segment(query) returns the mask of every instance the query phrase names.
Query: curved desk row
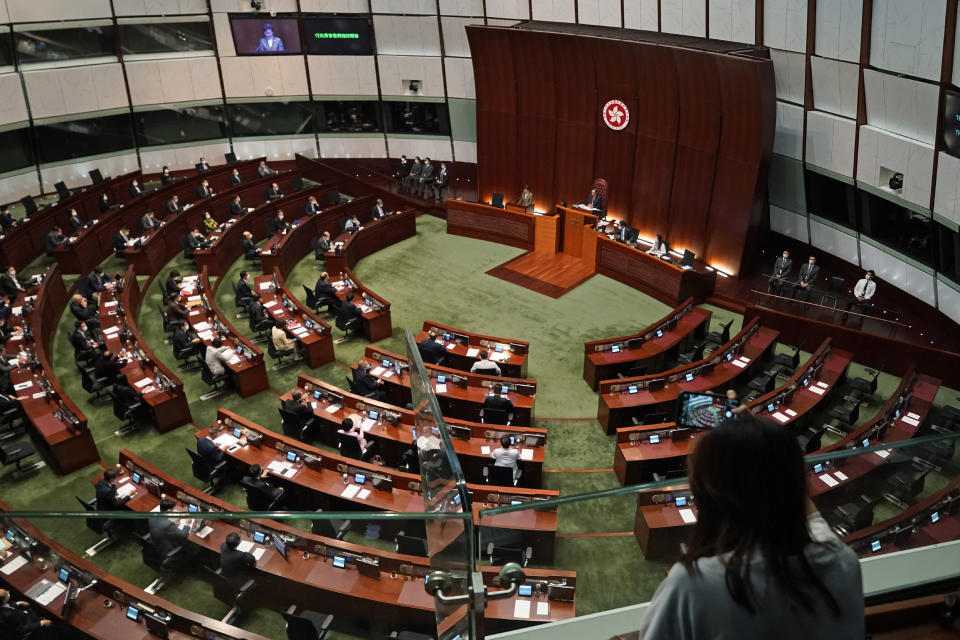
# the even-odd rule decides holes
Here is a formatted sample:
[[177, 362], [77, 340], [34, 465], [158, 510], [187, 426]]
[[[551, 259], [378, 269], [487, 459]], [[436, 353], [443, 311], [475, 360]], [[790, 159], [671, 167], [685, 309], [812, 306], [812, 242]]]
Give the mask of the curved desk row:
[[279, 270], [274, 269], [272, 276], [266, 275], [254, 277], [254, 290], [261, 295], [261, 302], [272, 318], [280, 322], [283, 329], [291, 339], [300, 343], [304, 360], [309, 367], [314, 368], [333, 361], [335, 357], [330, 325], [300, 303], [297, 297], [285, 286]]
[[529, 352], [529, 342], [490, 336], [468, 332], [454, 327], [427, 320], [423, 325], [422, 331], [415, 338], [417, 344], [428, 338], [428, 332], [432, 330], [442, 338], [446, 351], [446, 363], [449, 367], [463, 371], [469, 371], [475, 363], [479, 361], [479, 351], [488, 350], [491, 359], [497, 363], [504, 377], [513, 378], [526, 378], [527, 361]]
[[[168, 640], [188, 640], [196, 638], [215, 638], [221, 640], [269, 640], [264, 637], [188, 610], [121, 580], [54, 541], [29, 521], [0, 515], [0, 531], [6, 536], [8, 532], [22, 545], [26, 537], [35, 542], [28, 557], [16, 544], [2, 555], [3, 569], [11, 568], [22, 559], [32, 559], [10, 572], [0, 576], [0, 583], [21, 594], [25, 594], [42, 581], [57, 585], [59, 569], [63, 568], [69, 572], [75, 599], [71, 608], [64, 613], [62, 596], [46, 604], [31, 600], [35, 609], [44, 611], [42, 615], [56, 622], [55, 630], [65, 632], [61, 625], [70, 627], [74, 632], [98, 640], [124, 640], [157, 638], [147, 627], [142, 615], [151, 610], [161, 622], [157, 627], [166, 631]], [[127, 606], [137, 607], [142, 617], [136, 621], [127, 617]], [[0, 502], [0, 512], [14, 510], [6, 503]], [[78, 594], [77, 589], [91, 584], [96, 579], [96, 584]]]
[[358, 218], [363, 225], [359, 231], [352, 233], [331, 234], [336, 244], [340, 245], [339, 250], [326, 252], [325, 257], [328, 272], [332, 274], [352, 270], [358, 261], [380, 250], [416, 235], [416, 213], [413, 209], [396, 212], [378, 220], [371, 220], [371, 214], [366, 202], [362, 204]]
[[635, 371], [642, 370], [649, 372], [662, 370], [667, 359], [676, 357], [678, 353], [684, 352], [703, 339], [709, 331], [712, 312], [695, 306], [692, 298], [688, 298], [665, 317], [636, 334], [584, 343], [584, 380], [595, 390], [599, 389], [600, 381], [614, 378], [620, 375], [639, 375]]
[[[379, 454], [386, 465], [395, 468], [403, 467], [403, 455], [412, 448], [415, 425], [414, 411], [395, 405], [352, 394], [336, 386], [305, 375], [299, 375], [298, 388], [311, 397], [318, 390], [327, 396], [336, 398], [335, 402], [339, 407], [332, 411], [316, 409], [314, 413], [319, 425], [313, 434], [326, 445], [334, 447], [338, 445], [337, 431], [343, 419], [358, 413], [367, 419], [372, 411], [378, 414], [377, 419], [364, 424], [366, 437], [379, 443]], [[513, 437], [521, 453], [520, 465], [523, 471], [519, 486], [531, 488], [541, 488], [545, 446], [547, 439], [547, 429], [486, 424], [444, 417], [454, 433], [453, 443], [465, 475], [472, 482], [483, 483], [483, 468], [491, 463], [490, 452], [499, 447], [500, 436], [505, 434]], [[288, 392], [280, 400], [291, 397]]]

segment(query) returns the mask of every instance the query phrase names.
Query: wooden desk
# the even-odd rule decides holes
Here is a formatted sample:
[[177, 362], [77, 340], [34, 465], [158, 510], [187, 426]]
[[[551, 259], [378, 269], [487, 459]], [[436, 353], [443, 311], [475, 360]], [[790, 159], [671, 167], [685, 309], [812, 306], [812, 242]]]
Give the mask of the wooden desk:
[[[495, 360], [500, 368], [502, 376], [512, 378], [525, 378], [529, 351], [529, 342], [512, 339], [501, 338], [468, 332], [454, 327], [427, 320], [423, 324], [422, 330], [415, 338], [417, 344], [427, 338], [429, 330], [433, 330], [441, 336], [450, 335], [452, 339], [445, 341], [447, 364], [450, 368], [468, 372], [479, 359], [479, 350], [488, 350], [492, 358], [505, 358]], [[499, 353], [495, 351], [498, 346], [503, 350]]]
[[[184, 392], [182, 381], [155, 356], [146, 341], [142, 338], [135, 321], [141, 300], [141, 293], [134, 268], [130, 266], [124, 276], [124, 289], [119, 295], [113, 290], [101, 291], [99, 299], [99, 322], [105, 345], [115, 354], [128, 359], [121, 371], [133, 387], [142, 393], [157, 430], [164, 433], [189, 422], [191, 417], [188, 401]], [[165, 378], [167, 383], [157, 387], [157, 378]], [[124, 340], [124, 327], [129, 333], [129, 338]], [[146, 386], [137, 386], [144, 380], [148, 381]], [[129, 355], [123, 356], [124, 351]]]
[[[704, 360], [653, 375], [604, 381], [601, 382], [598, 404], [598, 419], [608, 434], [612, 435], [617, 428], [630, 425], [632, 417], [642, 418], [648, 413], [663, 412], [668, 420], [676, 414], [676, 401], [682, 391], [706, 392], [716, 389], [724, 390], [736, 381], [752, 378], [762, 366], [762, 361], [773, 351], [779, 333], [752, 321], [745, 326], [742, 331]], [[663, 379], [667, 381], [665, 388], [651, 391], [647, 388], [649, 381]], [[705, 367], [714, 369], [705, 375], [700, 373]], [[690, 382], [684, 379], [687, 374], [695, 374]], [[629, 393], [630, 386], [638, 388], [636, 393]], [[726, 355], [731, 355], [731, 360], [727, 360]]]
[[[46, 569], [37, 561], [30, 562], [8, 575], [0, 575], [0, 583], [23, 595], [42, 579], [55, 584], [60, 565], [68, 568], [75, 574], [80, 573], [97, 580], [97, 584], [79, 594], [66, 619], [61, 615], [63, 599], [62, 595], [46, 606], [32, 600], [33, 611], [57, 623], [55, 627], [68, 626], [76, 633], [98, 640], [153, 640], [158, 638], [147, 631], [143, 622], [135, 622], [125, 617], [126, 607], [142, 605], [170, 616], [168, 624], [169, 640], [189, 640], [200, 637], [236, 640], [269, 640], [264, 637], [182, 608], [160, 597], [150, 594], [110, 574], [51, 539], [30, 522], [22, 519], [1, 517], [0, 530], [5, 534], [10, 525], [36, 540], [38, 546], [33, 552], [34, 558], [44, 558]], [[14, 547], [2, 562], [7, 563], [21, 555], [21, 551]], [[0, 503], [0, 511], [13, 511], [12, 507], [6, 503]], [[73, 577], [73, 584], [77, 588], [77, 578]], [[105, 602], [111, 603], [110, 607], [103, 606]]]
[[689, 523], [684, 521], [680, 511], [688, 510], [696, 519], [697, 509], [695, 505], [678, 508], [674, 502], [659, 504], [647, 504], [647, 499], [640, 494], [634, 528], [634, 533], [644, 558], [648, 560], [675, 560], [681, 555], [680, 543], [685, 541], [693, 527], [693, 522]]
[[585, 342], [584, 369], [583, 378], [596, 391], [599, 387], [600, 381], [615, 378], [619, 374], [626, 374], [636, 367], [647, 367], [647, 372], [662, 370], [666, 359], [675, 357], [703, 339], [709, 331], [712, 312], [694, 305], [692, 298], [688, 298], [665, 317], [636, 334], [601, 340]]
[[[235, 329], [226, 316], [213, 302], [209, 279], [204, 271], [200, 276], [192, 275], [184, 276], [180, 292], [187, 297], [187, 306], [192, 309], [188, 318], [192, 328], [209, 348], [213, 339], [212, 325], [217, 322], [224, 345], [243, 348], [244, 354], [235, 361], [224, 365], [227, 370], [231, 372], [234, 383], [240, 397], [245, 398], [255, 394], [269, 387], [263, 355], [262, 351], [251, 341]], [[206, 313], [204, 306], [206, 301]]]
[[[495, 383], [506, 385], [511, 389], [506, 396], [514, 405], [514, 417], [512, 424], [519, 426], [532, 425], [536, 387], [536, 380], [510, 378], [488, 375], [474, 374], [436, 365], [424, 364], [431, 378], [456, 376], [466, 383], [461, 385], [448, 380], [442, 389], [436, 384], [434, 390], [444, 415], [464, 420], [480, 421], [480, 412]], [[412, 401], [410, 377], [406, 357], [369, 345], [365, 349], [365, 359], [371, 366], [371, 374], [381, 380], [388, 399], [392, 404], [405, 406]], [[391, 363], [400, 363], [401, 371], [398, 376], [393, 369], [386, 369], [381, 365], [385, 360]], [[530, 396], [515, 392], [516, 385], [521, 385], [529, 389]]]
[[[291, 339], [297, 340], [302, 347], [303, 358], [309, 367], [315, 368], [334, 360], [334, 351], [330, 325], [302, 305], [297, 298], [284, 285], [283, 278], [278, 269], [274, 269], [273, 276], [266, 275], [258, 276], [254, 279], [255, 291], [260, 294], [262, 303], [272, 318], [280, 321], [284, 330]], [[295, 334], [294, 329], [303, 327], [306, 333]], [[307, 330], [306, 321], [313, 327]], [[285, 300], [289, 308], [282, 306]], [[279, 291], [276, 290], [275, 285], [279, 287]]]
[[342, 245], [338, 251], [328, 251], [325, 255], [327, 270], [331, 274], [343, 272], [348, 269], [352, 270], [359, 260], [387, 247], [416, 236], [416, 220], [417, 212], [411, 209], [391, 214], [381, 220], [371, 221], [369, 207], [373, 205], [365, 203], [360, 211], [366, 213], [366, 217], [360, 216], [363, 227], [355, 233], [342, 233], [335, 237], [335, 242]]
[[[34, 353], [41, 366], [39, 371], [31, 372], [29, 368], [22, 366], [10, 372], [11, 384], [27, 386], [15, 391], [23, 409], [39, 439], [41, 449], [57, 473], [67, 474], [100, 459], [84, 414], [64, 391], [56, 377], [49, 356], [61, 314], [67, 303], [67, 294], [58, 265], [52, 265], [47, 271], [40, 287], [35, 289], [34, 312], [26, 321], [22, 318], [11, 318], [11, 325], [28, 323], [35, 337], [33, 345]], [[16, 355], [23, 338], [12, 337], [5, 345], [7, 355]], [[25, 297], [22, 293], [13, 305], [22, 307]], [[49, 385], [50, 393], [44, 395], [43, 386]]]
[[[447, 234], [457, 235], [504, 244], [529, 251], [535, 250], [535, 241], [536, 219], [544, 217], [529, 213], [514, 211], [507, 211], [487, 204], [447, 199]], [[546, 218], [553, 221], [556, 225], [555, 218]]]
[[[357, 413], [365, 415], [371, 410], [377, 411], [388, 418], [384, 422], [383, 417], [366, 432], [367, 439], [379, 443], [379, 454], [387, 466], [398, 468], [403, 466], [402, 457], [412, 446], [415, 425], [414, 412], [403, 407], [358, 396], [326, 382], [301, 374], [296, 385], [309, 396], [316, 390], [338, 396], [340, 408], [332, 412], [325, 410], [325, 405], [317, 408], [314, 413], [317, 419], [315, 435], [321, 442], [332, 447], [338, 447], [337, 431], [343, 419]], [[547, 430], [525, 427], [492, 425], [444, 417], [447, 426], [468, 428], [470, 432], [470, 440], [453, 439], [454, 448], [459, 458], [465, 476], [471, 483], [484, 483], [483, 468], [492, 463], [489, 452], [499, 447], [500, 434], [514, 435], [522, 449], [531, 451], [532, 458], [518, 462], [523, 472], [519, 486], [530, 488], [541, 488]], [[543, 444], [534, 446], [523, 445], [525, 435], [537, 436]], [[291, 397], [288, 393], [282, 396], [281, 401]]]
[[[668, 304], [675, 305], [689, 298], [701, 303], [711, 296], [715, 288], [717, 275], [715, 271], [709, 270], [701, 263], [696, 263], [693, 269], [685, 270], [669, 262], [653, 256], [643, 251], [615, 241], [598, 233], [597, 247], [596, 271], [646, 293]], [[673, 256], [674, 261], [680, 261], [677, 257]]]
[[[687, 456], [694, 450], [702, 434], [698, 431], [681, 440], [673, 441], [667, 432], [677, 428], [674, 422], [651, 425], [641, 425], [616, 429], [617, 445], [614, 456], [614, 471], [622, 485], [631, 485], [654, 481], [654, 473], [676, 472], [685, 469]], [[658, 444], [650, 444], [648, 436], [652, 433], [662, 434]]]

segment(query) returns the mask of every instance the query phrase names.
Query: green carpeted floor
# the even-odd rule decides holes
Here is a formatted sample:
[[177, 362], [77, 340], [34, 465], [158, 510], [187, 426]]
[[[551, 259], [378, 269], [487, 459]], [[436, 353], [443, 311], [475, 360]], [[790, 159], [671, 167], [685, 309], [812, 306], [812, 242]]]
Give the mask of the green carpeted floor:
[[[596, 420], [597, 396], [582, 379], [583, 341], [633, 332], [668, 313], [669, 307], [609, 278], [597, 276], [556, 300], [485, 275], [486, 271], [522, 253], [516, 249], [446, 234], [443, 220], [427, 216], [419, 217], [417, 236], [360, 261], [355, 274], [365, 285], [390, 301], [395, 335], [379, 344], [387, 349], [403, 353], [402, 330], [418, 332], [426, 319], [476, 332], [530, 341], [528, 376], [538, 381], [535, 425], [550, 430], [543, 485], [569, 495], [619, 486], [612, 470], [614, 441], [604, 434]], [[669, 566], [665, 563], [644, 561], [632, 535], [591, 536], [632, 532], [636, 501], [630, 496], [562, 506], [554, 566], [578, 571], [577, 611], [580, 615], [648, 600]], [[115, 463], [119, 451], [126, 447], [162, 469], [197, 486], [184, 447], [194, 448], [194, 429], [189, 424], [163, 436], [150, 429], [119, 438], [112, 433], [118, 424], [110, 406], [89, 403], [73, 364], [72, 349], [63, 337], [74, 321], [66, 310], [57, 329], [53, 360], [60, 383], [85, 412], [104, 463]], [[195, 425], [210, 424], [221, 405], [278, 430], [275, 394], [291, 389], [301, 366], [269, 372], [271, 389], [246, 400], [230, 394], [205, 402], [197, 398], [207, 390], [198, 373], [181, 373]], [[92, 496], [90, 480], [100, 469], [94, 465], [66, 476], [57, 476], [47, 468], [20, 483], [3, 478], [3, 500], [23, 509], [78, 509], [74, 496]], [[186, 575], [160, 594], [178, 604], [219, 618], [227, 607], [213, 599], [209, 585], [197, 577]], [[109, 571], [137, 585], [147, 586], [156, 576], [141, 563], [137, 548], [124, 543], [97, 555], [95, 561]], [[157, 356], [175, 371], [177, 366], [157, 318], [158, 288], [153, 282], [145, 294], [138, 326]], [[342, 387], [345, 369], [361, 356], [366, 345], [360, 338], [336, 346], [336, 361], [309, 373]], [[81, 554], [97, 537], [81, 525], [46, 519], [40, 525], [58, 540]], [[282, 618], [275, 612], [260, 610], [251, 612], [243, 621], [244, 628], [275, 638], [284, 638]], [[215, 298], [218, 306], [233, 317], [233, 283], [244, 266], [239, 260], [225, 276]], [[302, 283], [312, 287], [317, 277], [311, 256], [296, 266], [286, 282], [293, 293], [302, 291]], [[862, 420], [869, 419], [898, 382], [894, 376], [882, 375], [877, 396], [861, 409]], [[372, 629], [339, 620], [334, 638], [370, 637]], [[739, 330], [742, 318], [723, 309], [712, 307], [714, 327], [733, 318], [732, 332]], [[237, 487], [228, 487], [219, 497], [241, 506], [245, 498]], [[162, 278], [172, 267], [187, 275], [192, 268], [177, 258], [162, 271]], [[385, 548], [389, 545], [351, 533], [350, 541]], [[109, 271], [122, 270], [113, 257], [104, 264]], [[957, 393], [945, 389], [940, 402], [952, 400]], [[249, 335], [245, 318], [234, 325]], [[863, 368], [853, 365], [850, 375], [861, 375]], [[45, 262], [39, 261], [30, 268], [41, 269]]]

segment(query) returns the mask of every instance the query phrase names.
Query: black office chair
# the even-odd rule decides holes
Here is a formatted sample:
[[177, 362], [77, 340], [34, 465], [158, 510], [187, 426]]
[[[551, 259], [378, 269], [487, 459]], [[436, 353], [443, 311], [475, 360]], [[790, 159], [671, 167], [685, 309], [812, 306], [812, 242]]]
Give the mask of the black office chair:
[[493, 464], [488, 464], [483, 467], [484, 484], [506, 487], [512, 487], [518, 485], [518, 479], [514, 477], [513, 467], [507, 467], [497, 466]]
[[23, 411], [22, 407], [18, 402], [11, 406], [0, 413], [0, 440], [4, 440], [14, 436], [19, 435], [25, 432], [25, 428], [26, 416]]
[[158, 301], [157, 308], [162, 320], [163, 329], [166, 335], [164, 342], [165, 344], [169, 344], [173, 333], [177, 327], [178, 324], [170, 320], [163, 306]]
[[10, 444], [0, 445], [0, 464], [5, 467], [9, 465], [15, 465], [15, 469], [11, 474], [14, 479], [18, 479], [26, 474], [39, 469], [45, 466], [45, 462], [41, 460], [28, 465], [24, 468], [23, 464], [25, 460], [36, 453], [35, 447], [28, 441], [23, 441]]
[[115, 416], [124, 422], [115, 432], [115, 436], [121, 436], [132, 432], [147, 422], [149, 418], [149, 406], [142, 402], [138, 402], [131, 404], [119, 404], [115, 396], [113, 411]]
[[214, 493], [221, 488], [229, 470], [229, 465], [227, 460], [225, 459], [212, 467], [195, 451], [185, 447], [185, 449], [191, 459], [193, 476], [197, 479], [208, 484], [204, 491], [206, 493]]
[[336, 323], [337, 328], [342, 330], [344, 333], [343, 337], [337, 338], [334, 342], [336, 345], [344, 342], [355, 336], [362, 326], [362, 317], [357, 317], [345, 322], [341, 322], [340, 318], [337, 318]]
[[395, 552], [399, 554], [416, 556], [421, 557], [427, 557], [428, 553], [427, 540], [424, 538], [406, 535], [402, 530], [393, 537], [396, 544]]
[[864, 398], [873, 397], [877, 390], [880, 371], [878, 370], [865, 369], [865, 371], [870, 378], [858, 377], [854, 378], [850, 383], [851, 388], [853, 389], [854, 393], [859, 394], [859, 397]]
[[[305, 293], [306, 305], [315, 312], [327, 318], [332, 312], [334, 306], [338, 303], [338, 299], [329, 297], [325, 298], [319, 298], [316, 296], [314, 291], [305, 285], [303, 285]], [[326, 311], [321, 313], [320, 308], [324, 306], [327, 307]]]
[[647, 414], [643, 417], [642, 424], [647, 425], [658, 424], [666, 422], [666, 414], [663, 412], [652, 412]]
[[248, 327], [257, 335], [251, 340], [255, 343], [261, 343], [269, 339], [267, 335], [271, 330], [273, 326], [273, 320], [265, 314], [260, 321], [253, 317], [248, 318]]
[[242, 606], [245, 600], [253, 591], [256, 585], [255, 580], [248, 576], [230, 578], [223, 575], [220, 569], [213, 569], [209, 567], [205, 567], [212, 584], [214, 598], [230, 607], [230, 610], [219, 620], [226, 624], [237, 625], [242, 614]]
[[67, 186], [64, 181], [58, 181], [54, 186], [58, 196], [58, 200], [63, 200], [67, 198], [71, 197], [72, 194], [70, 190]]
[[199, 397], [202, 400], [209, 400], [222, 394], [225, 386], [229, 379], [229, 374], [225, 371], [219, 374], [214, 375], [204, 360], [201, 364], [201, 377], [202, 381], [213, 388], [207, 393]]
[[633, 364], [624, 372], [616, 372], [617, 378], [624, 378], [641, 377], [647, 374], [649, 367], [646, 365], [641, 365]]
[[257, 248], [255, 246], [254, 249], [248, 250], [244, 253], [244, 259], [254, 265], [261, 265], [262, 263], [260, 254]]
[[156, 278], [157, 286], [161, 295], [161, 305], [166, 305], [170, 303], [171, 298], [168, 294], [166, 288], [165, 283], [163, 279], [159, 277]]
[[730, 339], [731, 327], [734, 321], [732, 319], [729, 321], [721, 325], [721, 331], [711, 331], [706, 337], [706, 342], [718, 345], [726, 344]]
[[325, 614], [307, 610], [302, 610], [296, 614], [296, 606], [292, 605], [288, 610], [282, 613], [286, 623], [286, 631], [288, 640], [324, 640], [335, 617], [331, 614]]
[[340, 455], [362, 461], [368, 453], [370, 448], [369, 445], [367, 451], [361, 450], [358, 439], [352, 436], [338, 433], [338, 450]]
[[757, 396], [766, 394], [773, 390], [776, 382], [777, 369], [765, 371], [751, 379], [747, 386], [751, 391], [755, 392]]
[[875, 503], [859, 497], [852, 501], [838, 506], [831, 514], [833, 520], [848, 534], [871, 525], [873, 521]]
[[683, 364], [690, 364], [703, 359], [707, 342], [705, 341], [694, 346], [693, 349], [678, 356], [678, 363]]
[[486, 554], [491, 565], [503, 565], [513, 561], [522, 567], [526, 567], [532, 557], [533, 549], [530, 545], [524, 548], [514, 548], [497, 546], [494, 542], [488, 542], [486, 548]]
[[[311, 521], [311, 533], [340, 540], [350, 531], [352, 525], [352, 521], [348, 519], [347, 520], [337, 519], [326, 520], [320, 519], [315, 519]], [[323, 509], [317, 509], [315, 513], [322, 513]]]
[[776, 355], [773, 361], [773, 364], [784, 369], [791, 371], [795, 370], [799, 366], [800, 356], [800, 348], [794, 348], [793, 353], [780, 353]]
[[178, 367], [179, 370], [193, 371], [201, 367], [201, 345], [198, 343], [192, 343], [183, 349], [177, 349], [175, 345], [173, 349], [173, 354], [176, 360], [181, 363]]
[[24, 209], [25, 213], [25, 217], [33, 217], [37, 213], [38, 209], [37, 205], [32, 196], [28, 195], [23, 197], [20, 201]]
[[186, 560], [186, 555], [182, 547], [177, 546], [165, 554], [160, 554], [153, 543], [150, 534], [142, 534], [133, 533], [134, 537], [138, 539], [141, 546], [141, 555], [143, 563], [158, 574], [158, 578], [146, 588], [147, 593], [156, 594], [182, 569], [183, 564]]
[[282, 408], [277, 408], [281, 418], [282, 433], [286, 436], [298, 440], [305, 443], [310, 442], [310, 431], [315, 422], [315, 418], [311, 418], [304, 424], [297, 415], [287, 411]]
[[828, 414], [830, 418], [834, 419], [851, 429], [858, 421], [860, 405], [862, 401], [857, 398], [849, 397], [844, 398], [843, 402], [831, 408]]
[[290, 348], [281, 350], [276, 347], [272, 339], [267, 340], [268, 352], [269, 356], [276, 361], [271, 370], [279, 370], [292, 364], [292, 361], [286, 360], [284, 358], [293, 358], [295, 352], [295, 348]]
[[483, 407], [479, 412], [480, 422], [488, 424], [495, 424], [509, 426], [514, 418], [514, 413], [508, 410]]
[[95, 377], [93, 368], [87, 369], [81, 368], [81, 383], [84, 390], [89, 394], [93, 396], [89, 401], [102, 400], [108, 400], [113, 401], [114, 397], [110, 385], [110, 381], [106, 378], [99, 378]]
[[810, 426], [801, 435], [797, 436], [798, 443], [804, 451], [805, 454], [809, 454], [822, 448], [822, 436], [830, 426], [829, 424], [822, 424], [818, 426]]
[[248, 478], [242, 478], [241, 483], [246, 495], [246, 502], [248, 510], [253, 511], [271, 511], [276, 510], [284, 496], [283, 492], [275, 496], [272, 496], [261, 489], [260, 487], [249, 482]]
[[189, 235], [182, 235], [179, 240], [183, 256], [184, 259], [195, 263], [195, 251], [189, 242]]
[[312, 268], [315, 270], [323, 271], [326, 267], [326, 261], [325, 252], [320, 248], [318, 237], [311, 240], [310, 246], [314, 253], [315, 263]]

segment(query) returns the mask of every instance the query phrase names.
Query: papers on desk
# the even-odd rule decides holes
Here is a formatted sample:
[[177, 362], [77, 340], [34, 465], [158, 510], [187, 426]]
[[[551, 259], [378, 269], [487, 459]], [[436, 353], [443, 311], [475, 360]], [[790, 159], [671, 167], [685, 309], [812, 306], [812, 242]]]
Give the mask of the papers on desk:
[[678, 510], [679, 514], [685, 524], [691, 524], [696, 522], [696, 516], [691, 509], [687, 508], [683, 508]]
[[825, 390], [819, 387], [814, 385], [815, 386], [808, 387], [808, 390], [818, 395], [823, 395], [825, 392]]
[[915, 420], [919, 420], [920, 416], [918, 414], [911, 412], [909, 412], [905, 415], [908, 417]]
[[370, 313], [372, 310], [372, 308], [365, 304], [361, 304], [359, 307], [362, 313]]
[[207, 525], [200, 529], [195, 535], [200, 538], [204, 539], [211, 533], [215, 530], [210, 526]]
[[360, 491], [361, 487], [358, 485], [352, 484], [348, 484], [344, 489], [340, 495], [348, 499], [351, 499], [357, 496]]
[[466, 356], [470, 358], [473, 358], [478, 356], [479, 352], [479, 348], [477, 348], [471, 347], [467, 349]]
[[297, 470], [292, 463], [285, 461], [279, 461], [275, 460], [268, 465], [267, 469], [282, 477], [291, 478], [297, 473]]
[[490, 358], [489, 359], [495, 362], [504, 362], [510, 359], [510, 352], [503, 351], [505, 352], [492, 352], [489, 354]]
[[335, 404], [329, 404], [326, 408], [325, 406], [325, 411], [332, 414], [337, 412], [341, 409], [341, 405], [333, 403]]
[[368, 489], [364, 488], [358, 492], [357, 497], [360, 499], [365, 499], [370, 495], [371, 491], [372, 490]]
[[835, 477], [841, 481], [845, 481], [849, 478], [843, 472], [839, 471], [834, 471], [834, 473]]
[[30, 387], [33, 383], [31, 379], [31, 381], [27, 381], [16, 384], [13, 387], [15, 391], [20, 391]]
[[5, 575], [10, 575], [20, 568], [29, 563], [28, 561], [23, 555], [19, 555], [6, 563], [0, 570]]
[[40, 595], [36, 596], [35, 601], [42, 606], [46, 606], [52, 602], [58, 597], [63, 594], [67, 586], [59, 582], [55, 582], [45, 589], [43, 591]]
[[529, 461], [533, 460], [534, 455], [533, 457], [534, 451], [530, 448], [520, 450], [520, 459], [524, 461]]
[[451, 342], [446, 345], [446, 349], [448, 350], [452, 350], [453, 349], [457, 346], [455, 342]]
[[488, 446], [482, 446], [481, 449], [481, 454], [484, 455], [489, 455], [491, 452], [491, 448]]
[[914, 427], [919, 426], [919, 421], [910, 417], [906, 415], [902, 417], [902, 421]]
[[259, 547], [252, 551], [252, 555], [256, 558], [255, 559], [259, 561], [263, 555], [266, 549], [263, 547]]
[[112, 336], [120, 332], [120, 327], [115, 325], [102, 330], [103, 336]]
[[201, 295], [192, 295], [187, 298], [188, 303], [189, 302], [197, 302], [201, 301], [202, 297]]
[[39, 399], [45, 397], [46, 393], [42, 391], [40, 392], [32, 393], [31, 398], [35, 399]]
[[536, 612], [538, 616], [549, 616], [549, 602], [543, 601], [537, 602], [537, 608]]
[[247, 210], [248, 213], [254, 211], [254, 208], [252, 207], [248, 207]]
[[137, 488], [135, 484], [131, 483], [125, 483], [118, 488], [117, 492], [118, 498], [124, 498], [133, 495], [136, 491]]
[[732, 361], [732, 364], [738, 367], [739, 368], [745, 368], [747, 365], [749, 361], [748, 359], [742, 357]]
[[202, 332], [212, 328], [208, 322], [204, 321], [205, 322], [200, 322], [194, 325], [194, 329], [199, 332]]
[[153, 509], [152, 507], [151, 512], [160, 512], [160, 506], [158, 503]]
[[228, 364], [234, 365], [239, 363], [241, 360], [240, 356], [237, 354], [233, 354], [231, 358], [228, 360]]
[[772, 414], [772, 417], [779, 421], [779, 422], [784, 423], [788, 422], [790, 418], [783, 413], [777, 411]]
[[310, 335], [310, 331], [305, 328], [297, 328], [292, 330], [295, 336], [302, 338], [306, 337]]
[[794, 417], [799, 414], [797, 414], [797, 412], [791, 409], [788, 408], [783, 411], [790, 417]]
[[823, 390], [827, 390], [829, 389], [829, 385], [828, 384], [821, 381], [816, 381], [816, 386], [823, 389]]
[[393, 376], [394, 375], [394, 371], [390, 370], [388, 370], [383, 373], [382, 377], [385, 378], [389, 378]]
[[206, 341], [207, 340], [212, 340], [214, 336], [212, 330], [208, 330], [206, 331], [198, 332], [197, 336], [202, 340]]
[[514, 618], [521, 618], [526, 619], [530, 617], [530, 604], [531, 604], [529, 600], [518, 599], [515, 601], [514, 614]]
[[214, 439], [214, 443], [221, 448], [228, 448], [235, 445], [239, 444], [239, 439], [233, 436], [232, 433], [223, 433]]
[[378, 366], [374, 368], [370, 371], [370, 372], [372, 376], [380, 376], [385, 370], [382, 366]]
[[887, 458], [890, 454], [890, 450], [882, 450], [874, 452], [876, 455], [882, 458]]
[[817, 477], [828, 486], [833, 487], [837, 486], [839, 483], [838, 481], [828, 474], [823, 474]]
[[148, 378], [144, 378], [134, 383], [135, 387], [142, 390], [145, 387], [151, 384], [152, 381]]
[[241, 541], [237, 547], [237, 550], [241, 552], [248, 552], [255, 547], [252, 541], [248, 541], [244, 540], [246, 541]]
[[447, 390], [447, 385], [445, 384], [437, 384], [435, 387], [435, 391], [437, 394], [441, 394], [446, 392]]
[[361, 423], [361, 431], [365, 433], [369, 431], [376, 423], [376, 421], [369, 418], [364, 418]]

